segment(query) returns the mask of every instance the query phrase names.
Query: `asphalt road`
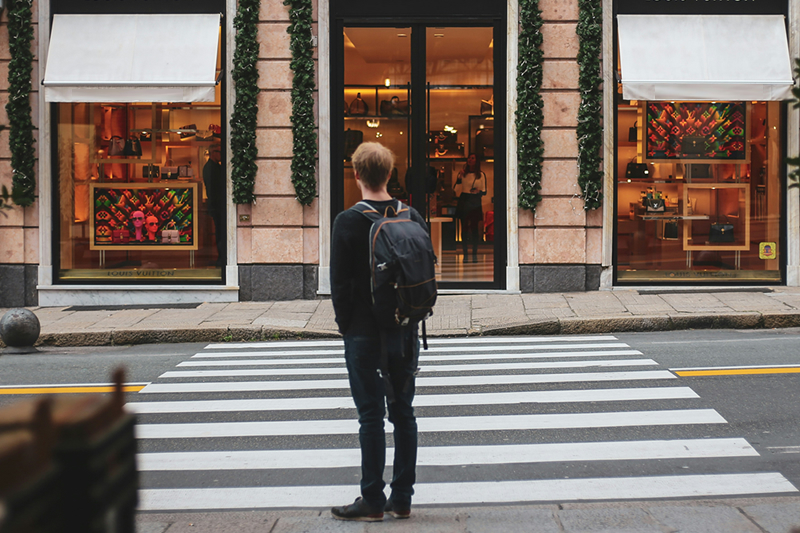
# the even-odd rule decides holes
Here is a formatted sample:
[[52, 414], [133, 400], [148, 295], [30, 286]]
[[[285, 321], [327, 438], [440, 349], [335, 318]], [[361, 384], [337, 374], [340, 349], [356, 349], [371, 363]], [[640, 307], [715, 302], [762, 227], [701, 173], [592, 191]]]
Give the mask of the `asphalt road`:
[[[465, 503], [486, 495], [486, 482], [497, 488], [496, 501], [557, 501], [562, 482], [568, 499], [623, 500], [652, 493], [654, 498], [794, 493], [800, 482], [797, 393], [800, 367], [797, 329], [748, 331], [715, 330], [606, 335], [594, 337], [502, 338], [435, 340], [423, 360], [417, 391], [417, 413], [421, 428], [418, 503]], [[348, 401], [342, 359], [335, 346], [292, 342], [265, 346], [192, 344], [80, 349], [47, 349], [37, 354], [0, 356], [0, 406], [27, 397], [20, 388], [35, 385], [93, 385], [107, 383], [111, 370], [122, 363], [128, 369], [127, 382], [144, 389], [128, 394], [130, 408], [138, 412], [142, 505], [145, 510], [240, 508], [289, 507], [317, 507], [349, 500], [356, 495], [359, 476], [355, 414]], [[448, 496], [425, 487], [452, 488]], [[688, 375], [712, 371], [716, 375]]]

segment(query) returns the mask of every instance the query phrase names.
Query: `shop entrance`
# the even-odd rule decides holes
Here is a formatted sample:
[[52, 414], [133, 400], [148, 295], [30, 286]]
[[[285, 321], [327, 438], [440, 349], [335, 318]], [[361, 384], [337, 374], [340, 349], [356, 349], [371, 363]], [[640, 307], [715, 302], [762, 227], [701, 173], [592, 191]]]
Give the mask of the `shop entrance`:
[[341, 70], [334, 75], [333, 102], [341, 102], [345, 109], [332, 117], [333, 131], [344, 131], [342, 137], [332, 136], [333, 216], [360, 201], [360, 192], [355, 182], [350, 156], [361, 142], [379, 142], [393, 150], [396, 160], [389, 186], [391, 196], [413, 205], [428, 221], [438, 261], [437, 278], [445, 288], [501, 288], [505, 278], [505, 210], [504, 117], [495, 115], [495, 109], [504, 109], [501, 100], [495, 99], [506, 91], [495, 72], [496, 56], [505, 52], [496, 48], [499, 23], [452, 25], [412, 24], [387, 26], [342, 24], [340, 33], [334, 29], [332, 52], [335, 58], [341, 44]]

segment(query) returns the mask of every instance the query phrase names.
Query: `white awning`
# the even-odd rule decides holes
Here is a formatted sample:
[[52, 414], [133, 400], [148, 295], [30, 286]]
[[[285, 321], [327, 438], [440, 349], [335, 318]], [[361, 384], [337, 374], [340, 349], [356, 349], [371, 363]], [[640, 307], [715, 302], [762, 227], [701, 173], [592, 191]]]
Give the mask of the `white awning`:
[[125, 15], [54, 15], [44, 80], [45, 100], [49, 102], [203, 102], [214, 101], [220, 22], [220, 14], [129, 14]]
[[784, 17], [780, 15], [618, 15], [619, 50], [622, 75], [623, 98], [627, 100], [651, 100], [690, 101], [718, 100], [741, 101], [769, 101], [790, 99], [793, 80]]

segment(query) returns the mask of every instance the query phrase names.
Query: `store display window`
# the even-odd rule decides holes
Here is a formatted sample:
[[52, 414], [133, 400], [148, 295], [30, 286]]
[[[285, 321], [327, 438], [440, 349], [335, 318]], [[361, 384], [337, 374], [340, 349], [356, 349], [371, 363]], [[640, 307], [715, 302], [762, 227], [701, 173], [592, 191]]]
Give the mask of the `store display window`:
[[137, 103], [57, 103], [57, 152], [54, 165], [58, 174], [59, 200], [59, 279], [221, 280], [217, 239], [224, 239], [213, 219], [218, 195], [225, 192], [219, 155], [222, 140], [220, 107], [218, 103], [199, 104]]
[[621, 100], [617, 107], [616, 224], [616, 260], [617, 280], [621, 282], [662, 281], [730, 281], [777, 282], [781, 280], [781, 256], [784, 252], [781, 234], [783, 145], [783, 114], [780, 102], [755, 101], [683, 102]]

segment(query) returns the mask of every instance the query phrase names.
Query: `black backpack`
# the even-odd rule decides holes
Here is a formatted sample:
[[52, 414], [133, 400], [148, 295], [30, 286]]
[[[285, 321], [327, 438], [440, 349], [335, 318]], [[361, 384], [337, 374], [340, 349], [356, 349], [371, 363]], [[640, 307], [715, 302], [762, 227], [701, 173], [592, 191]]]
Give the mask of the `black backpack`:
[[[437, 286], [435, 276], [436, 259], [428, 232], [411, 218], [410, 208], [398, 200], [395, 206], [390, 206], [382, 213], [362, 200], [353, 207], [372, 222], [369, 238], [371, 285], [373, 312], [381, 329], [382, 340], [386, 339], [385, 330], [401, 327], [415, 327], [422, 322], [424, 348], [427, 349], [424, 319], [432, 315], [437, 296]], [[383, 341], [382, 357], [379, 367], [386, 383], [388, 401], [393, 401], [393, 393], [388, 377], [388, 350]], [[400, 355], [405, 355], [403, 346]]]

